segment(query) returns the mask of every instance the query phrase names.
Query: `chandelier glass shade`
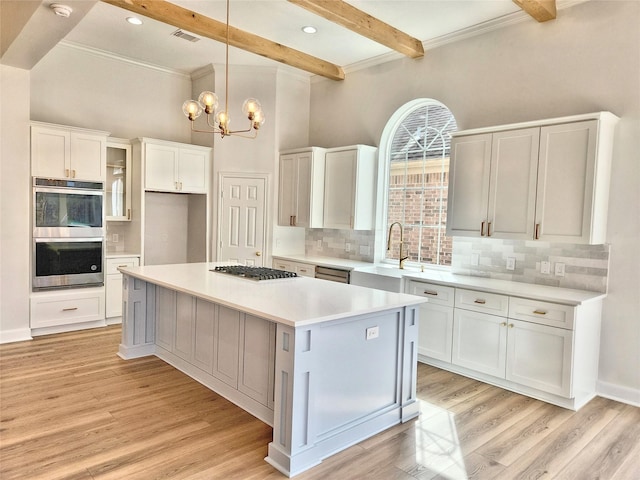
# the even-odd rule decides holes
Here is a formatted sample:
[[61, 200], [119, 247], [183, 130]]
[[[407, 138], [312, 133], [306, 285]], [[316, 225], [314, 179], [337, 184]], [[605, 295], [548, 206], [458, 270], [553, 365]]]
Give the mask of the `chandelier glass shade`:
[[[229, 56], [229, 0], [227, 0], [226, 17], [226, 52], [225, 75], [226, 79], [225, 88], [225, 103], [224, 108], [219, 110], [219, 99], [216, 93], [209, 91], [203, 91], [199, 96], [197, 101], [193, 100], [185, 101], [182, 108], [183, 112], [190, 122], [192, 131], [204, 133], [218, 133], [223, 137], [233, 135], [249, 138], [256, 138], [258, 129], [265, 123], [265, 117], [260, 102], [254, 98], [247, 98], [242, 105], [242, 111], [249, 121], [248, 128], [241, 130], [230, 130], [230, 120], [228, 112]], [[210, 130], [195, 129], [194, 121], [201, 116], [204, 111]], [[252, 131], [254, 135], [247, 135]]]

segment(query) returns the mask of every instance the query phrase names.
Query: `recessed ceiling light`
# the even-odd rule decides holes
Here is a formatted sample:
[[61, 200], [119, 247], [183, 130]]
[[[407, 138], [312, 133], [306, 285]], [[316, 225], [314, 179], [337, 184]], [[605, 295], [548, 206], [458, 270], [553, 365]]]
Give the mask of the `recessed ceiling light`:
[[129, 23], [133, 25], [142, 25], [143, 21], [136, 17], [127, 17], [126, 20]]
[[72, 8], [66, 5], [53, 3], [55, 4], [48, 5], [53, 10], [56, 15], [61, 17], [68, 18], [71, 14], [73, 10], [72, 9]]
[[312, 26], [303, 26], [302, 29], [303, 32], [309, 34], [313, 34], [317, 32], [317, 28]]

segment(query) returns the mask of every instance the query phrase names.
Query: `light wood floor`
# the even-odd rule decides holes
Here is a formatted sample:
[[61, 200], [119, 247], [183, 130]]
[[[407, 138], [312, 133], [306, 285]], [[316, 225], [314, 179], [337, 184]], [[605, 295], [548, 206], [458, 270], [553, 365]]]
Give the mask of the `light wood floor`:
[[[286, 478], [264, 461], [272, 429], [153, 356], [125, 362], [115, 355], [120, 336], [119, 326], [43, 337], [31, 341], [0, 346], [0, 480], [168, 479], [202, 480], [223, 479], [281, 479]], [[383, 432], [328, 459], [320, 465], [296, 477], [301, 480], [510, 479], [640, 479], [640, 409], [598, 397], [576, 413], [421, 364], [417, 386], [422, 412], [419, 419]]]

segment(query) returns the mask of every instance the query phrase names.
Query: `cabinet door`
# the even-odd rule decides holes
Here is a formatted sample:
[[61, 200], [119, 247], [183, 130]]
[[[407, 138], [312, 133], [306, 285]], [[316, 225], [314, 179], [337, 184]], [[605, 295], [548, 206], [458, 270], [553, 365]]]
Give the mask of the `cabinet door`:
[[539, 142], [540, 128], [532, 128], [493, 133], [491, 155], [490, 182], [488, 212], [487, 235], [505, 239], [521, 239], [528, 240], [533, 239]]
[[176, 295], [176, 325], [175, 332], [174, 353], [188, 362], [192, 362], [193, 350], [195, 311], [195, 298], [186, 294], [178, 292]]
[[181, 192], [188, 193], [207, 193], [209, 169], [208, 167], [210, 154], [200, 150], [192, 150], [184, 148], [180, 148], [179, 154], [178, 175], [178, 188]]
[[149, 190], [170, 191], [177, 191], [177, 183], [176, 174], [178, 166], [179, 150], [177, 147], [163, 145], [145, 144], [145, 188]]
[[511, 381], [547, 392], [569, 398], [573, 397], [571, 386], [573, 331], [509, 319], [508, 338], [507, 342], [506, 379]]
[[194, 331], [195, 335], [194, 341], [193, 360], [193, 364], [211, 375], [213, 371], [214, 355], [214, 332], [217, 306], [214, 304], [197, 298], [195, 308], [195, 327]]
[[218, 306], [218, 314], [214, 326], [214, 344], [213, 375], [236, 389], [238, 384], [238, 371], [240, 336], [240, 319], [241, 315], [239, 311], [220, 306]]
[[324, 228], [343, 229], [353, 229], [357, 154], [357, 150], [345, 150], [343, 151], [327, 152], [325, 159], [325, 187], [323, 224]]
[[293, 226], [296, 213], [297, 185], [297, 177], [298, 173], [297, 164], [297, 154], [287, 154], [280, 157], [279, 170], [279, 201], [278, 224], [282, 226]]
[[173, 351], [174, 336], [176, 321], [176, 292], [162, 287], [156, 287], [156, 344], [161, 347], [169, 351]]
[[106, 311], [106, 318], [122, 316], [122, 274], [112, 274], [110, 275], [106, 275], [105, 290], [106, 303], [105, 307]]
[[107, 221], [131, 221], [131, 177], [132, 173], [131, 166], [131, 146], [127, 143], [116, 142], [108, 140], [106, 150], [107, 157], [106, 164], [105, 203], [105, 213]]
[[452, 363], [464, 367], [501, 378], [505, 376], [507, 328], [506, 318], [493, 315], [463, 310], [456, 308], [454, 312], [454, 323], [452, 357]]
[[83, 180], [100, 181], [104, 181], [106, 172], [106, 137], [104, 136], [80, 133], [76, 132], [71, 132], [70, 144], [71, 148], [70, 158], [71, 178]]
[[454, 311], [453, 307], [433, 304], [424, 304], [420, 306], [419, 326], [418, 353], [422, 355], [450, 363], [452, 359], [452, 343], [453, 335]]
[[240, 336], [240, 348], [238, 390], [244, 393], [265, 406], [269, 404], [272, 392], [273, 368], [274, 363], [270, 359], [274, 353], [275, 339], [275, 329], [271, 328], [272, 322], [247, 314], [241, 323]]
[[537, 239], [555, 242], [589, 243], [592, 224], [596, 146], [597, 121], [589, 121], [543, 127], [541, 132], [535, 225], [538, 232]]
[[455, 137], [451, 140], [451, 155], [449, 171], [449, 179], [447, 213], [447, 236], [466, 236], [477, 237], [486, 234], [486, 228], [490, 175], [492, 134], [480, 134], [471, 136]]
[[33, 176], [51, 178], [70, 178], [70, 132], [60, 129], [31, 126], [31, 167]]
[[295, 222], [295, 226], [304, 227], [311, 227], [310, 223], [311, 219], [312, 186], [313, 164], [313, 157], [311, 152], [298, 154], [297, 159], [296, 191], [294, 208]]

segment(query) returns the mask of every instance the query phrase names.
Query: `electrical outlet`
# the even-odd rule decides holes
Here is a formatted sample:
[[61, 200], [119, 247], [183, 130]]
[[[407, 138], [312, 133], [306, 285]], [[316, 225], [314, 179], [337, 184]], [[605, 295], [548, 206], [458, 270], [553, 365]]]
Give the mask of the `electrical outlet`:
[[554, 270], [555, 268], [555, 275], [557, 276], [564, 277], [565, 275], [565, 264], [563, 263], [555, 263]]
[[116, 243], [119, 241], [119, 234], [115, 233], [113, 233], [112, 236], [112, 240], [115, 244]]
[[550, 274], [550, 262], [548, 261], [541, 261], [540, 264], [540, 273], [543, 274]]
[[506, 269], [511, 271], [515, 270], [516, 260], [516, 258], [514, 257], [507, 257], [506, 262]]
[[379, 327], [377, 326], [373, 326], [375, 327], [370, 327], [366, 329], [366, 340], [370, 340], [376, 338], [378, 338], [379, 334]]
[[351, 252], [351, 244], [347, 242], [346, 244], [345, 242], [345, 252]]
[[479, 264], [479, 254], [477, 253], [472, 253], [471, 256], [471, 260], [470, 262], [472, 266], [478, 266]]

